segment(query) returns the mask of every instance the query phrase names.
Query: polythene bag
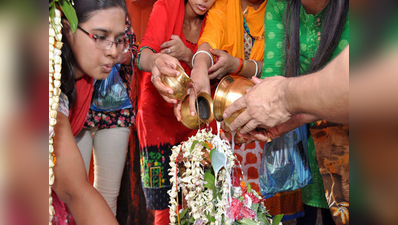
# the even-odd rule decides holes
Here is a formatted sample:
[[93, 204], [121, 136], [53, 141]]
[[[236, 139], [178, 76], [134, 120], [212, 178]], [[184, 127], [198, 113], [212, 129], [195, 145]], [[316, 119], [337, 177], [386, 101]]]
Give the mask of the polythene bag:
[[91, 105], [90, 109], [97, 111], [113, 111], [121, 109], [130, 108], [132, 107], [130, 99], [126, 88], [123, 81], [119, 75], [119, 71], [121, 66], [120, 64], [116, 64], [112, 69], [109, 75], [106, 79], [102, 80], [97, 80], [96, 82]]
[[278, 192], [291, 191], [299, 189], [307, 185], [312, 183], [312, 178], [309, 165], [308, 154], [308, 145], [307, 140], [308, 134], [307, 125], [302, 126], [297, 128], [276, 139], [269, 143], [265, 144], [260, 172], [260, 185], [262, 196], [272, 196]]

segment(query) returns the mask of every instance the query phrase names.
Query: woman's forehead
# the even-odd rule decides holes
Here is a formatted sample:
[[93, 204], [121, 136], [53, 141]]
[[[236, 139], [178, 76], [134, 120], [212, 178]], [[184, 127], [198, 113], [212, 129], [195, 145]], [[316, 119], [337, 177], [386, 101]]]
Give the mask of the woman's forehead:
[[84, 25], [86, 29], [95, 30], [93, 29], [100, 30], [105, 30], [110, 33], [117, 33], [124, 32], [125, 26], [126, 15], [123, 9], [118, 7], [112, 7], [114, 8], [110, 8], [101, 10], [97, 10], [91, 13], [90, 18], [85, 22], [80, 25]]

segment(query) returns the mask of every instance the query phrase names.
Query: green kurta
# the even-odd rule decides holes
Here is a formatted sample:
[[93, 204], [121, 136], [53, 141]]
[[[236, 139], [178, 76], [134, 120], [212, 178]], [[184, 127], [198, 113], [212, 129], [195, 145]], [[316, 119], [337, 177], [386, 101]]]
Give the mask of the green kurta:
[[[284, 75], [285, 54], [284, 40], [285, 42], [285, 10], [287, 3], [283, 1], [269, 0], [267, 4], [265, 18], [265, 42], [264, 63], [263, 67], [262, 78], [273, 76]], [[300, 12], [300, 70], [301, 74], [305, 74], [310, 68], [312, 60], [316, 53], [320, 40], [322, 29], [323, 16], [325, 10], [315, 15], [307, 14], [302, 5]], [[329, 208], [326, 201], [322, 178], [320, 174], [316, 158], [316, 154], [312, 136], [308, 138], [308, 151], [310, 167], [313, 179], [313, 184], [308, 185], [302, 189], [302, 197], [303, 203], [314, 207]], [[348, 17], [339, 43], [333, 54], [332, 58], [336, 57], [349, 43], [349, 21]]]

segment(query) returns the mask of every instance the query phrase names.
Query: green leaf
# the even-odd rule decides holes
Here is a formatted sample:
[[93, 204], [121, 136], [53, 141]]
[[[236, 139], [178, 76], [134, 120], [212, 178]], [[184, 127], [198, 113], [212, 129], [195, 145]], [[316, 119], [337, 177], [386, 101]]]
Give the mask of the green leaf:
[[184, 217], [188, 210], [188, 208], [186, 208], [186, 209], [182, 211], [179, 215], [180, 220], [181, 219], [184, 218]]
[[238, 221], [240, 224], [247, 225], [257, 225], [257, 223], [253, 220], [246, 218], [244, 218]]
[[250, 194], [252, 189], [250, 183], [248, 183], [247, 188], [247, 193], [249, 193]]
[[201, 141], [200, 144], [201, 142], [202, 146], [208, 149], [209, 147], [209, 145], [205, 142]]
[[238, 200], [242, 202], [244, 201], [244, 196], [240, 196]]
[[206, 173], [205, 171], [204, 177], [204, 181], [207, 183], [203, 185], [205, 188], [212, 189], [213, 191], [213, 195], [214, 199], [216, 197], [216, 193], [215, 178], [213, 174], [211, 172], [207, 171]]
[[55, 8], [53, 5], [52, 7], [50, 3], [49, 14], [50, 18], [53, 18], [51, 20], [54, 18], [55, 14]]
[[268, 219], [265, 214], [261, 213], [257, 213], [257, 219], [260, 223], [260, 225], [270, 225], [269, 221], [268, 220]]
[[258, 215], [257, 210], [258, 212], [259, 203], [256, 203], [251, 205], [251, 210], [257, 213]]
[[274, 216], [272, 220], [272, 225], [279, 225], [279, 222], [280, 224], [282, 217], [283, 219], [284, 214], [281, 214]]
[[191, 146], [190, 151], [191, 153], [192, 151], [195, 147], [198, 142], [199, 144], [199, 141], [198, 140], [194, 140]]
[[73, 7], [69, 1], [65, 0], [62, 0], [58, 1], [58, 3], [61, 8], [62, 11], [66, 17], [69, 22], [73, 33], [75, 33], [77, 29], [78, 24], [78, 20], [75, 9]]
[[207, 213], [205, 213], [206, 218], [211, 222], [215, 222], [216, 221], [214, 217], [212, 217]]

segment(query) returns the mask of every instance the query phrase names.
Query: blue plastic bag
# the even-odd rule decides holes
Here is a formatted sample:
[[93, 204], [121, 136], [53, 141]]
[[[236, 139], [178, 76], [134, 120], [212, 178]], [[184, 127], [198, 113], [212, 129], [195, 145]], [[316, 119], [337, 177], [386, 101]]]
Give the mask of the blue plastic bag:
[[131, 108], [132, 107], [130, 99], [126, 88], [122, 79], [119, 74], [119, 72], [121, 65], [117, 63], [112, 69], [109, 75], [106, 79], [102, 80], [97, 80], [96, 82], [91, 105], [90, 109], [97, 111], [113, 111], [121, 109]]
[[304, 125], [293, 130], [265, 145], [262, 160], [260, 172], [260, 186], [262, 195], [267, 198], [272, 196], [278, 192], [291, 191], [299, 189], [307, 185], [312, 183], [312, 178], [309, 165], [308, 154], [308, 145], [307, 141], [308, 133], [306, 125]]

